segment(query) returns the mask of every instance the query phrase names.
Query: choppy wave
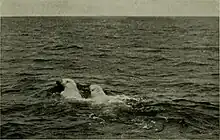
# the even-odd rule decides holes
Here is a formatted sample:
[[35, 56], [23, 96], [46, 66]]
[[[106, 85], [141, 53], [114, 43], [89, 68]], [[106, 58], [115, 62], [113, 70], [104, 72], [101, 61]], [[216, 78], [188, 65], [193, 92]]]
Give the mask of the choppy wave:
[[[154, 18], [138, 17], [127, 18], [123, 17], [107, 18], [83, 17], [13, 17], [7, 18], [3, 17], [2, 21], [1, 40], [2, 54], [1, 59], [1, 138], [43, 138], [47, 139], [56, 138], [120, 138], [125, 139], [129, 138], [170, 139], [219, 139], [219, 51], [218, 18], [194, 18], [180, 17], [167, 18], [158, 17]], [[96, 104], [86, 101], [71, 101], [63, 100], [59, 95], [51, 96], [51, 90], [56, 80], [64, 77], [70, 77], [74, 79], [84, 98], [89, 98], [88, 84], [95, 83], [101, 85], [108, 96], [125, 96], [130, 97], [122, 104]]]
[[[69, 101], [57, 98], [51, 98], [47, 95], [47, 99], [39, 96], [35, 102], [31, 102], [9, 103], [11, 104], [0, 109], [4, 120], [1, 125], [2, 130], [2, 138], [31, 138], [35, 137], [48, 138], [90, 138], [92, 133], [98, 137], [103, 138], [103, 135], [109, 133], [109, 125], [113, 127], [110, 129], [117, 129], [121, 124], [124, 128], [117, 133], [119, 134], [112, 137], [116, 138], [120, 138], [122, 134], [125, 137], [133, 136], [125, 132], [131, 132], [135, 131], [144, 132], [144, 134], [137, 134], [133, 137], [140, 137], [142, 136], [150, 138], [158, 138], [152, 133], [157, 133], [157, 135], [161, 135], [175, 129], [175, 134], [171, 132], [170, 136], [174, 138], [178, 136], [185, 137], [187, 133], [188, 137], [195, 135], [198, 138], [202, 138], [203, 135], [208, 134], [207, 138], [212, 138], [218, 136], [219, 132], [219, 105], [206, 102], [199, 102], [182, 99], [176, 99], [161, 102], [150, 99], [141, 99], [135, 100], [131, 98], [126, 101], [127, 106], [121, 106], [118, 104], [100, 104], [96, 105], [86, 101]], [[17, 117], [16, 121], [12, 118]], [[30, 117], [24, 117], [28, 115]], [[87, 135], [88, 132], [91, 135]], [[62, 130], [62, 135], [60, 134]]]
[[186, 61], [185, 62], [181, 62], [175, 65], [176, 66], [191, 66], [189, 65], [195, 66], [197, 65], [202, 66], [206, 66], [210, 64], [206, 64], [201, 62], [196, 62], [188, 61], [190, 62]]

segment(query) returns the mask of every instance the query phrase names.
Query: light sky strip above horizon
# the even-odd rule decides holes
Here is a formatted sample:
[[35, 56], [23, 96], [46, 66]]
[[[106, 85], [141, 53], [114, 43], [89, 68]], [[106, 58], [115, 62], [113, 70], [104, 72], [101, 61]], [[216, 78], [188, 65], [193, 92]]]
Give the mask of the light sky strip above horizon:
[[219, 16], [219, 0], [1, 0], [1, 16]]

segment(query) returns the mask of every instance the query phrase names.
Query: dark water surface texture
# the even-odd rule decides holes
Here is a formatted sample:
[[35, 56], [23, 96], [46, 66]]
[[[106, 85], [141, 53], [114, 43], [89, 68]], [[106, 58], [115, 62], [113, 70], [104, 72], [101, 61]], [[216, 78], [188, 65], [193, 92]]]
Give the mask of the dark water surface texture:
[[[27, 17], [7, 18], [3, 17], [1, 21], [1, 138], [165, 138], [177, 138], [218, 139], [220, 131], [219, 126], [219, 40], [218, 18], [210, 17], [135, 17]], [[128, 109], [118, 106], [92, 105], [86, 102], [73, 102], [51, 98], [47, 96], [47, 90], [55, 85], [55, 80], [66, 77], [74, 79], [77, 83], [84, 84], [96, 83], [114, 95], [125, 95], [141, 99], [137, 102], [130, 102], [132, 107]]]

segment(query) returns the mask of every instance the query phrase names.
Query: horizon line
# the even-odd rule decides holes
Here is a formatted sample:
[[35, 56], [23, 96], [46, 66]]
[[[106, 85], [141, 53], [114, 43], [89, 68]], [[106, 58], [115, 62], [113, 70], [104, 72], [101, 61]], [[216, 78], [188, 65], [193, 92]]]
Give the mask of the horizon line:
[[212, 16], [204, 15], [0, 15], [0, 17], [218, 17], [219, 19], [219, 15], [210, 15]]

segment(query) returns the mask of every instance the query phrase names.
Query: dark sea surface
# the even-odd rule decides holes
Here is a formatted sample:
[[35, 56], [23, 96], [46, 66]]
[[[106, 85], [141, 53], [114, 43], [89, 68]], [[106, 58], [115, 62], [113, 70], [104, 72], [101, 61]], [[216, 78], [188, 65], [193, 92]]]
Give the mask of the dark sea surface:
[[[219, 26], [218, 17], [6, 17], [2, 17], [1, 22], [1, 138], [143, 138], [178, 139], [182, 138], [193, 139], [218, 139], [220, 131], [219, 124]], [[62, 78], [73, 78], [77, 83], [88, 85], [93, 83], [98, 84], [113, 95], [124, 95], [134, 98], [139, 98], [138, 102], [127, 101], [131, 108], [125, 108], [118, 106], [92, 105], [86, 102], [74, 102], [48, 97], [48, 90], [55, 85], [55, 81]]]

